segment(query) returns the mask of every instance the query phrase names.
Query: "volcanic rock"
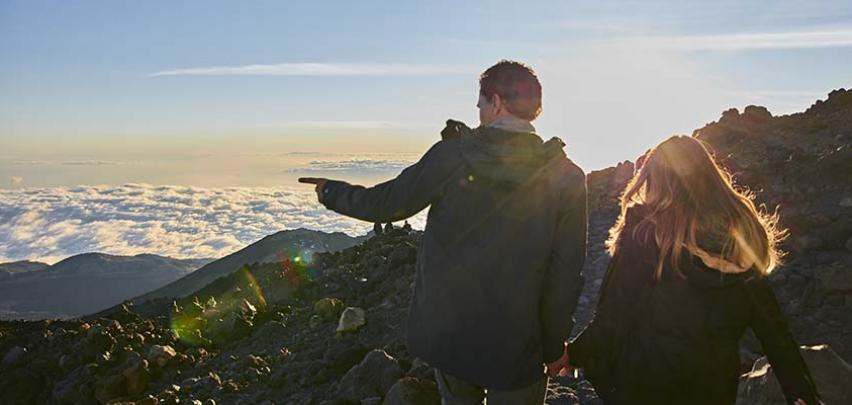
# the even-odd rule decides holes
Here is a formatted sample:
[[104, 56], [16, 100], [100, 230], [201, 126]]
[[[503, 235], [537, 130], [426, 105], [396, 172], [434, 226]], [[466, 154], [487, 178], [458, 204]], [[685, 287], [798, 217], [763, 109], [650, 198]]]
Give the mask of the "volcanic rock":
[[433, 405], [440, 404], [441, 400], [436, 383], [432, 381], [418, 379], [410, 377], [406, 377], [397, 381], [389, 390], [384, 400], [383, 405]]
[[27, 350], [25, 347], [15, 346], [8, 350], [3, 357], [2, 362], [3, 367], [11, 367], [16, 365], [22, 362], [26, 356]]
[[[801, 347], [801, 353], [816, 383], [818, 391], [826, 404], [847, 404], [852, 402], [852, 366], [845, 362], [832, 350], [826, 345], [810, 347]], [[775, 373], [766, 357], [761, 357], [755, 364], [752, 370], [741, 377], [737, 401], [737, 405], [764, 405], [787, 404]]]
[[333, 319], [338, 317], [343, 310], [343, 303], [340, 299], [326, 297], [316, 301], [313, 308], [314, 313], [325, 319]]
[[177, 355], [175, 349], [168, 345], [163, 346], [159, 345], [153, 345], [149, 350], [147, 355], [147, 359], [149, 363], [158, 365], [159, 367], [163, 367], [173, 358]]
[[365, 325], [366, 321], [366, 313], [363, 309], [355, 307], [347, 307], [341, 314], [336, 332], [340, 333], [353, 332]]
[[122, 374], [126, 379], [126, 391], [129, 395], [134, 396], [141, 394], [145, 389], [148, 382], [149, 376], [148, 364], [147, 360], [139, 358], [133, 358], [128, 361], [127, 366], [123, 369]]
[[356, 365], [345, 374], [339, 383], [338, 394], [340, 398], [350, 401], [357, 402], [363, 399], [376, 396], [383, 397], [397, 380], [403, 377], [403, 371], [398, 361], [382, 350], [373, 350], [367, 354], [360, 364]]

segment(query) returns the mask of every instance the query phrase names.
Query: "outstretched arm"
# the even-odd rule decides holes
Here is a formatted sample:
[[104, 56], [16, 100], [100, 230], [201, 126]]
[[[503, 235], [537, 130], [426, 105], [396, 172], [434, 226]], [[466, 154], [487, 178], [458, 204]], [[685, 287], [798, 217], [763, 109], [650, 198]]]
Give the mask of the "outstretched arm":
[[654, 281], [654, 271], [656, 264], [656, 255], [646, 247], [644, 243], [634, 237], [632, 230], [639, 219], [634, 211], [629, 211], [625, 226], [618, 239], [616, 252], [609, 263], [600, 290], [594, 319], [569, 346], [572, 365], [586, 368], [587, 375], [593, 374], [597, 371], [605, 372], [608, 356], [616, 352], [621, 344], [621, 335], [635, 319], [640, 306], [644, 305], [643, 298]]
[[453, 142], [441, 141], [431, 147], [419, 161], [405, 169], [395, 178], [369, 188], [341, 181], [318, 178], [300, 178], [299, 182], [315, 184], [319, 201], [327, 208], [347, 216], [371, 222], [392, 222], [411, 217], [431, 204], [440, 194], [455, 168], [460, 165]]
[[746, 288], [752, 302], [752, 319], [751, 326], [761, 343], [769, 361], [775, 372], [787, 400], [790, 404], [799, 404], [803, 399], [806, 404], [818, 404], [819, 399], [814, 382], [794, 340], [789, 331], [786, 320], [782, 312], [772, 289], [765, 277], [759, 277], [750, 281]]

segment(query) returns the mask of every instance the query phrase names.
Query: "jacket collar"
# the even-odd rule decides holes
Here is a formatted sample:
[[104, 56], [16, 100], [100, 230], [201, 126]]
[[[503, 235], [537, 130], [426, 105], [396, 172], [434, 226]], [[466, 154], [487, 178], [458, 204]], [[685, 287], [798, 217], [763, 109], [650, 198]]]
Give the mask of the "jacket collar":
[[486, 126], [508, 131], [515, 132], [535, 133], [536, 131], [535, 127], [530, 123], [532, 122], [513, 116], [504, 116], [496, 119]]

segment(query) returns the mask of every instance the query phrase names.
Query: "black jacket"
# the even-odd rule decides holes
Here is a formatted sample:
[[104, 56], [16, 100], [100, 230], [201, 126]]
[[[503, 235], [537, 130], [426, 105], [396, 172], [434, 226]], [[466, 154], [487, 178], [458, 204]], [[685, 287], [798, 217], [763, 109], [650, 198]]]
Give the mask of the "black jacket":
[[567, 158], [557, 137], [545, 142], [536, 134], [510, 131], [487, 127], [469, 128], [450, 120], [443, 139], [432, 146], [420, 160], [392, 180], [368, 188], [330, 180], [323, 189], [323, 204], [336, 212], [370, 222], [399, 221], [430, 207], [417, 259], [415, 290], [407, 327], [407, 345], [410, 353], [451, 375], [486, 388], [506, 389], [524, 386], [543, 376], [542, 364], [559, 358], [571, 329], [572, 317], [582, 285], [581, 274], [586, 248], [586, 185], [584, 172]]
[[759, 339], [790, 403], [799, 398], [816, 405], [816, 390], [808, 370], [790, 333], [770, 285], [754, 268], [742, 273], [722, 273], [706, 266], [699, 258], [685, 252], [679, 265], [683, 276], [676, 273], [666, 263], [659, 281], [655, 281], [653, 275], [658, 256], [656, 244], [639, 236], [633, 237], [633, 227], [647, 212], [640, 204], [628, 210], [625, 226], [603, 283], [595, 319], [569, 346], [570, 362], [576, 366], [585, 368], [585, 374], [608, 404], [735, 404], [740, 371], [738, 342], [749, 326]]

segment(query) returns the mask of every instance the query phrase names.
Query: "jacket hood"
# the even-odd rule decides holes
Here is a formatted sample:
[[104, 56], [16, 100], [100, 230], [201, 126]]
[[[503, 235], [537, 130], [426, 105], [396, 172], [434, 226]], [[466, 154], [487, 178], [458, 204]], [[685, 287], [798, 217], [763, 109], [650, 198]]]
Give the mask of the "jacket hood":
[[723, 272], [707, 265], [700, 258], [685, 251], [686, 258], [680, 267], [681, 271], [688, 281], [693, 285], [708, 288], [723, 288], [732, 286], [759, 275], [756, 269], [752, 268], [739, 272]]
[[[733, 271], [722, 271], [707, 264], [699, 255], [695, 254], [684, 248], [681, 254], [679, 265], [680, 275], [684, 277], [691, 285], [702, 288], [724, 288], [732, 286], [751, 278], [760, 275], [754, 267], [745, 270]], [[702, 252], [712, 258], [719, 259], [716, 265], [726, 261], [717, 257], [715, 252], [721, 249], [725, 236], [723, 227], [708, 234], [702, 235], [697, 243], [707, 250]], [[649, 215], [652, 209], [642, 204], [637, 204], [629, 208], [627, 215], [627, 227], [631, 228], [636, 226], [643, 217]], [[731, 262], [729, 266], [734, 266]]]
[[461, 155], [473, 172], [474, 176], [491, 179], [500, 182], [516, 185], [522, 184], [541, 170], [546, 165], [555, 158], [567, 158], [562, 148], [566, 145], [558, 138], [554, 137], [545, 142], [537, 134], [529, 132], [518, 132], [492, 127], [481, 126], [469, 131], [469, 136], [461, 136]]

